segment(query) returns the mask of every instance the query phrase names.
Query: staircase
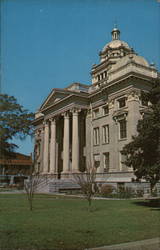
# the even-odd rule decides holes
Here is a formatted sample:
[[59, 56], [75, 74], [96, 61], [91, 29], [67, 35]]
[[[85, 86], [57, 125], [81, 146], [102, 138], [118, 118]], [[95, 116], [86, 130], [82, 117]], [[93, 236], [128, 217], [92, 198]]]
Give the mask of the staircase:
[[61, 180], [55, 180], [50, 182], [49, 185], [49, 192], [53, 193], [54, 192], [60, 192], [64, 191], [64, 192], [68, 190], [80, 190], [80, 186], [77, 183], [70, 179], [65, 180], [65, 179]]
[[80, 186], [75, 182], [71, 179], [60, 179], [60, 180], [43, 177], [40, 177], [40, 180], [38, 184], [37, 185], [36, 189], [36, 193], [50, 193], [65, 192], [69, 190], [80, 190]]

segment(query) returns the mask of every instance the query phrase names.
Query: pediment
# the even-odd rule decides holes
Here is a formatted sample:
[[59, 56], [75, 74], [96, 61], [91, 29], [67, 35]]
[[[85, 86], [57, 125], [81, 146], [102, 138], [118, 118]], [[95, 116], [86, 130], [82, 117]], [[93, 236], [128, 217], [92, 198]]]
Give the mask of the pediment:
[[53, 89], [49, 95], [43, 103], [40, 108], [40, 110], [42, 110], [48, 107], [53, 105], [63, 99], [69, 95], [70, 94], [64, 91], [63, 92], [59, 90], [59, 91], [55, 89]]

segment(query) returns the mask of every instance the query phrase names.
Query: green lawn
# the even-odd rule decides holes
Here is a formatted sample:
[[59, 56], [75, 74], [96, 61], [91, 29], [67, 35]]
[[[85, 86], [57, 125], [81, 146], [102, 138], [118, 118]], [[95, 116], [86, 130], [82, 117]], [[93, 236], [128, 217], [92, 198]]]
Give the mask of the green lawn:
[[40, 195], [36, 196], [34, 203], [34, 210], [30, 213], [25, 195], [17, 194], [0, 194], [0, 249], [12, 249], [30, 249], [41, 249], [45, 250], [50, 249], [61, 249], [76, 250], [91, 247], [107, 245], [156, 237], [159, 236], [160, 226], [160, 209], [155, 206], [149, 206], [148, 202], [125, 200], [93, 200], [93, 211], [89, 213], [86, 200]]

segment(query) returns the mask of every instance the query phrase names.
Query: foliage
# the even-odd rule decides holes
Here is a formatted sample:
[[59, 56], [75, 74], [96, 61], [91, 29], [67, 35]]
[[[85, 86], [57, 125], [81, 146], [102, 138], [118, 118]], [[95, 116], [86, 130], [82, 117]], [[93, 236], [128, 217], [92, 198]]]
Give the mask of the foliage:
[[129, 187], [123, 187], [125, 188], [120, 188], [118, 191], [118, 198], [121, 198], [126, 199], [135, 197], [135, 190], [133, 188]]
[[114, 189], [115, 188], [111, 185], [109, 184], [105, 184], [101, 186], [101, 191], [100, 191], [103, 196], [108, 196], [106, 195], [112, 194], [112, 193]]
[[144, 190], [142, 189], [137, 189], [136, 192], [136, 197], [143, 197], [144, 195]]
[[138, 180], [143, 179], [150, 182], [151, 193], [157, 182], [160, 180], [160, 88], [159, 84], [156, 84], [149, 94], [146, 95], [146, 99], [150, 102], [150, 104], [146, 111], [145, 109], [143, 119], [139, 121], [137, 127], [138, 135], [133, 137], [131, 142], [124, 147], [122, 152], [126, 157], [125, 164], [129, 167], [133, 167], [134, 172]]
[[19, 139], [24, 139], [27, 135], [31, 135], [32, 133], [32, 128], [31, 121], [32, 121], [34, 117], [33, 113], [27, 112], [29, 111], [25, 109], [20, 105], [18, 104], [16, 99], [12, 96], [8, 96], [7, 94], [0, 94], [0, 156], [4, 158], [10, 156], [12, 156], [12, 153], [14, 150], [18, 146], [10, 142], [14, 137], [21, 138]]
[[110, 185], [106, 184], [108, 185], [103, 185], [101, 191], [102, 196], [108, 198], [126, 199], [137, 197], [138, 197], [138, 195], [135, 191], [135, 190], [129, 187], [127, 187], [116, 189]]
[[96, 168], [92, 167], [87, 167], [85, 172], [83, 173], [77, 173], [73, 174], [73, 176], [76, 182], [81, 188], [81, 190], [87, 200], [89, 205], [89, 210], [91, 205], [92, 199], [92, 198], [95, 192], [94, 188], [95, 186], [96, 172]]

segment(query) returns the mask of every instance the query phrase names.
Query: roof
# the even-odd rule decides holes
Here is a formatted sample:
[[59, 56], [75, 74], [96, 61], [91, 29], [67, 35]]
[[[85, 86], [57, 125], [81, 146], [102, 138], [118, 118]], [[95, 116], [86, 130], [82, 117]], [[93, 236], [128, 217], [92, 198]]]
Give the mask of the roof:
[[129, 49], [130, 48], [128, 44], [128, 43], [125, 42], [121, 40], [112, 40], [112, 41], [106, 44], [102, 50], [102, 52], [106, 51], [106, 49], [111, 48], [111, 49], [115, 49], [120, 47], [124, 47]]
[[12, 158], [4, 159], [0, 159], [0, 164], [7, 165], [17, 165], [30, 166], [32, 165], [32, 161], [31, 156], [26, 155], [19, 153], [14, 153], [15, 156]]
[[118, 61], [112, 68], [114, 70], [119, 68], [125, 65], [132, 60], [134, 62], [140, 65], [144, 66], [149, 67], [149, 64], [145, 58], [141, 56], [134, 54], [129, 54], [125, 56]]

